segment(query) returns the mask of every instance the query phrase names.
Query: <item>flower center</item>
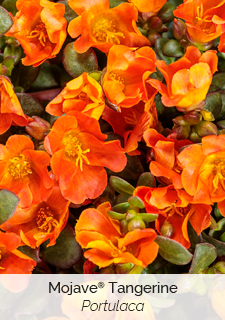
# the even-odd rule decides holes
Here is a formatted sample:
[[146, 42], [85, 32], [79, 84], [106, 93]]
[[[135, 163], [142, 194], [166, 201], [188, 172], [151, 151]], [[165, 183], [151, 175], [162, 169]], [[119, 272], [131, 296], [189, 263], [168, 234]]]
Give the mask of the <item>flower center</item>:
[[38, 39], [43, 47], [44, 45], [45, 47], [46, 38], [48, 38], [48, 35], [46, 29], [45, 24], [40, 20], [38, 24], [36, 25], [35, 30], [31, 31], [30, 35], [26, 37], [29, 38], [38, 38]]
[[92, 103], [93, 102], [88, 96], [85, 92], [81, 92], [78, 96], [78, 99], [83, 101], [87, 103], [88, 104]]
[[10, 159], [11, 164], [10, 165], [8, 169], [8, 171], [13, 178], [15, 179], [19, 179], [24, 177], [28, 175], [28, 174], [32, 174], [31, 165], [31, 161], [22, 154], [17, 157], [15, 157], [12, 159]]
[[[210, 15], [204, 15], [204, 11], [203, 4], [197, 7], [196, 17], [197, 21], [197, 22], [196, 26], [200, 27], [205, 33], [210, 34], [214, 32], [211, 28], [213, 27], [212, 22], [212, 16]], [[221, 3], [224, 2], [223, 0]], [[208, 24], [209, 23], [211, 24]]]
[[117, 32], [115, 19], [110, 20], [110, 21], [104, 18], [103, 17], [100, 21], [96, 22], [96, 23], [93, 29], [93, 35], [97, 41], [106, 42], [111, 43], [120, 44], [120, 40], [119, 37], [125, 38], [125, 37], [122, 32]]
[[219, 160], [215, 160], [213, 163], [214, 166], [213, 171], [215, 175], [214, 179], [213, 180], [213, 184], [214, 188], [213, 192], [215, 192], [218, 188], [219, 183], [220, 181], [222, 185], [225, 190], [225, 182], [224, 184], [225, 178], [225, 159], [217, 159]]
[[129, 114], [125, 116], [124, 117], [125, 120], [127, 124], [134, 125], [136, 125], [138, 121], [136, 113], [132, 110], [133, 111]]
[[175, 213], [182, 217], [182, 216], [187, 214], [188, 212], [189, 214], [190, 209], [191, 209], [189, 204], [187, 207], [178, 207], [177, 208], [176, 203], [173, 203], [167, 208], [159, 211], [162, 211], [162, 213], [168, 213], [168, 218], [173, 216]]
[[125, 81], [124, 80], [120, 75], [116, 73], [111, 71], [110, 74], [111, 79], [115, 80], [116, 81], [124, 84]]
[[90, 164], [89, 160], [88, 159], [85, 155], [86, 153], [90, 152], [90, 149], [82, 150], [82, 142], [81, 144], [75, 136], [74, 138], [71, 134], [63, 138], [63, 143], [65, 146], [65, 152], [68, 156], [77, 157], [76, 160], [76, 166], [80, 166], [80, 170], [83, 171], [83, 161], [85, 161], [85, 163]]
[[36, 221], [38, 228], [48, 233], [50, 233], [52, 229], [52, 228], [56, 227], [59, 223], [58, 222], [54, 217], [53, 213], [51, 211], [48, 206], [46, 207], [41, 207], [38, 212], [37, 214]]

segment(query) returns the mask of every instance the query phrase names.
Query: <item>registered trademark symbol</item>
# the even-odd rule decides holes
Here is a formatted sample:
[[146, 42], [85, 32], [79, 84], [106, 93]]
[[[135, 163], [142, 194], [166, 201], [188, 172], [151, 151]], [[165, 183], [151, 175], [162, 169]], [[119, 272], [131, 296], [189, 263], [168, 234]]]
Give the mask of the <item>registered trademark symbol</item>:
[[104, 282], [99, 282], [98, 285], [99, 288], [104, 288], [105, 285]]

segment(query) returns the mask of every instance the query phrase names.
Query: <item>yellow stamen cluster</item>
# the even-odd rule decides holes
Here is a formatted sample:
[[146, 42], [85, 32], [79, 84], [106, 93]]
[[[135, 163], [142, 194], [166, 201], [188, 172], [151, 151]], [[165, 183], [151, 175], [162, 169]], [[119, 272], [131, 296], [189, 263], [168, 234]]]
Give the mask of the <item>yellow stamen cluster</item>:
[[35, 27], [35, 31], [34, 29], [27, 38], [38, 38], [38, 39], [43, 47], [44, 45], [45, 47], [46, 38], [48, 38], [48, 36], [45, 25], [41, 20]]
[[138, 122], [136, 113], [133, 111], [131, 113], [126, 116], [124, 116], [124, 118], [126, 122], [127, 123], [132, 125], [136, 125], [137, 123]]
[[213, 170], [215, 176], [213, 180], [213, 184], [214, 188], [213, 192], [215, 192], [218, 188], [219, 182], [221, 183], [224, 189], [225, 189], [225, 159], [218, 159], [213, 162], [214, 167]]
[[[211, 30], [212, 24], [211, 25], [212, 21], [211, 19], [207, 19], [211, 16], [209, 15], [205, 15], [204, 17], [204, 11], [203, 4], [201, 4], [201, 5], [197, 7], [196, 18], [198, 20], [196, 25], [200, 27], [205, 33], [210, 34], [214, 32], [215, 31]], [[207, 23], [209, 23], [211, 24], [207, 26]], [[223, 0], [222, 2], [224, 2]]]
[[44, 231], [45, 232], [50, 233], [52, 229], [53, 228], [54, 228], [59, 224], [58, 222], [54, 217], [53, 213], [51, 211], [48, 206], [46, 207], [41, 207], [38, 212], [37, 214], [36, 221], [38, 228]]
[[77, 157], [76, 160], [76, 166], [80, 166], [80, 170], [83, 171], [83, 161], [85, 161], [85, 163], [90, 164], [90, 163], [88, 159], [85, 155], [86, 153], [90, 152], [90, 149], [82, 150], [82, 143], [79, 142], [78, 139], [70, 134], [63, 139], [63, 143], [65, 146], [65, 152], [68, 156], [73, 157]]
[[125, 81], [124, 80], [119, 74], [112, 71], [110, 73], [111, 80], [112, 79], [119, 82], [124, 84]]
[[104, 18], [94, 24], [96, 25], [94, 27], [92, 33], [96, 40], [101, 42], [105, 42], [117, 44], [120, 44], [120, 40], [119, 37], [125, 38], [125, 37], [122, 32], [117, 32], [116, 23], [115, 19], [110, 20], [110, 21]]
[[8, 169], [9, 174], [15, 179], [19, 179], [24, 177], [28, 175], [28, 174], [32, 174], [31, 163], [30, 159], [26, 158], [23, 154], [20, 154], [19, 156], [9, 160], [11, 164], [10, 165]]

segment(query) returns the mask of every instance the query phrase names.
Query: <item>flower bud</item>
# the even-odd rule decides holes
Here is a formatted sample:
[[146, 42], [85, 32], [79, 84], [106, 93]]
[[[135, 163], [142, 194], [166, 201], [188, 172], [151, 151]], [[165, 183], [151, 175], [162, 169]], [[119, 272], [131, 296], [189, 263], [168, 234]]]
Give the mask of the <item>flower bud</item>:
[[183, 39], [185, 37], [186, 31], [186, 26], [185, 22], [181, 21], [183, 20], [178, 19], [174, 19], [173, 30], [173, 34], [175, 38], [179, 41]]
[[133, 231], [137, 229], [141, 229], [141, 230], [146, 228], [144, 221], [138, 216], [136, 217], [135, 217], [128, 222], [128, 230], [129, 232]]
[[199, 136], [202, 137], [209, 135], [218, 135], [218, 130], [215, 124], [209, 121], [202, 121], [197, 125], [196, 126], [196, 131]]
[[129, 273], [133, 266], [133, 264], [131, 263], [126, 263], [124, 264], [120, 264], [116, 265], [116, 274], [125, 274]]
[[164, 23], [166, 23], [171, 22], [174, 18], [173, 11], [177, 8], [170, 2], [166, 2], [164, 6], [162, 8], [158, 13], [158, 17], [160, 17]]
[[217, 262], [214, 266], [214, 268], [218, 269], [217, 270], [223, 274], [225, 274], [225, 261], [221, 261]]
[[178, 126], [173, 129], [167, 138], [172, 139], [183, 140], [188, 138], [190, 134], [191, 130], [190, 125], [187, 125], [183, 126]]
[[156, 40], [156, 39], [161, 38], [161, 35], [157, 32], [153, 30], [150, 30], [148, 33], [147, 37], [149, 41], [150, 41], [152, 46], [155, 46]]
[[114, 274], [115, 273], [113, 269], [110, 267], [105, 267], [107, 268], [102, 268], [99, 273], [100, 274]]
[[136, 216], [137, 212], [136, 211], [131, 209], [132, 210], [128, 210], [126, 214], [126, 220], [128, 221], [132, 219]]
[[192, 142], [197, 143], [201, 142], [201, 138], [197, 133], [194, 127], [193, 127], [190, 135], [189, 138]]
[[92, 71], [94, 72], [90, 72], [89, 75], [90, 76], [98, 82], [100, 82], [101, 76], [102, 76], [102, 72], [100, 71]]
[[191, 125], [196, 125], [200, 123], [202, 119], [202, 115], [199, 113], [195, 111], [191, 111], [184, 115], [184, 117], [183, 117], [185, 121], [189, 123]]
[[32, 137], [35, 139], [40, 141], [44, 139], [44, 136], [46, 132], [50, 129], [50, 123], [45, 120], [37, 116], [33, 116], [32, 119], [35, 121], [30, 122], [25, 128], [26, 132]]
[[149, 23], [149, 28], [151, 29], [155, 29], [155, 30], [161, 27], [163, 23], [163, 22], [159, 17], [155, 16], [154, 16], [150, 18]]
[[165, 237], [170, 238], [174, 235], [175, 229], [171, 223], [167, 221], [165, 221], [160, 230], [161, 234]]
[[124, 219], [120, 221], [120, 231], [122, 235], [125, 235], [128, 231], [128, 221], [127, 223], [126, 219]]
[[185, 120], [183, 116], [178, 116], [175, 118], [171, 120], [175, 123], [174, 124], [178, 125], [183, 126], [188, 124]]

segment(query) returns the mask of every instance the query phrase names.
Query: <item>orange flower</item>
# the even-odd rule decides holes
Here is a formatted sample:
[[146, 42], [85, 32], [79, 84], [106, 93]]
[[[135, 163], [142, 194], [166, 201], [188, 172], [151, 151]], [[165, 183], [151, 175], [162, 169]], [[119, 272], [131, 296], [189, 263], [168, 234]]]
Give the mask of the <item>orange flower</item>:
[[185, 56], [179, 60], [167, 66], [165, 62], [161, 60], [156, 62], [157, 68], [161, 71], [165, 78], [167, 84], [167, 88], [164, 84], [157, 80], [153, 79], [148, 80], [162, 95], [162, 103], [168, 107], [176, 106], [181, 111], [188, 111], [196, 109], [197, 107], [205, 98], [212, 81], [213, 74], [217, 69], [218, 57], [217, 59], [216, 51], [207, 51], [201, 55], [200, 51], [195, 47], [188, 47]]
[[62, 114], [72, 110], [76, 110], [84, 113], [98, 120], [102, 114], [105, 104], [102, 89], [98, 82], [96, 81], [85, 72], [82, 75], [74, 79], [67, 83], [65, 87], [60, 94], [47, 105], [46, 111], [52, 115], [57, 116], [61, 116]]
[[141, 230], [137, 229], [122, 236], [120, 232], [120, 223], [117, 221], [110, 218], [107, 213], [107, 210], [111, 210], [110, 202], [105, 202], [96, 209], [87, 209], [83, 211], [75, 227], [76, 235], [76, 239], [83, 248], [90, 249], [84, 252], [84, 256], [92, 262], [99, 266], [101, 268], [106, 267], [113, 263], [117, 264], [132, 263], [137, 266], [146, 267], [155, 259], [158, 253], [158, 246], [154, 241], [156, 237], [156, 234], [154, 230], [149, 228]]
[[194, 197], [194, 201], [201, 202], [209, 204], [213, 204], [214, 202], [218, 202], [218, 206], [221, 213], [225, 216], [225, 144], [225, 135], [220, 135], [218, 136], [207, 136], [202, 138], [202, 145], [194, 144], [186, 148], [179, 154], [178, 158], [183, 168], [182, 177], [182, 182], [185, 189], [190, 195]]
[[131, 48], [120, 45], [115, 45], [109, 50], [107, 65], [107, 70], [103, 77], [102, 83], [104, 92], [107, 98], [110, 102], [118, 107], [128, 108], [138, 104], [141, 99], [147, 102], [148, 99], [154, 100], [154, 96], [158, 92], [148, 84], [145, 83], [150, 74], [156, 70], [155, 66], [156, 56], [153, 50], [149, 47], [144, 47], [139, 49]]
[[173, 185], [159, 188], [141, 187], [137, 187], [132, 195], [137, 196], [143, 200], [145, 204], [146, 212], [153, 214], [157, 214], [159, 215], [156, 221], [156, 227], [159, 232], [161, 228], [165, 221], [167, 221], [172, 225], [174, 229], [174, 233], [172, 233], [171, 238], [185, 246], [186, 248], [190, 248], [190, 243], [188, 235], [187, 226], [189, 220], [191, 224], [195, 230], [198, 235], [205, 229], [208, 228], [211, 222], [211, 218], [210, 213], [212, 209], [211, 206], [202, 203], [196, 204], [193, 203], [193, 198], [189, 195], [183, 190], [179, 190], [175, 189]]
[[51, 131], [45, 139], [44, 145], [46, 150], [52, 155], [51, 166], [57, 180], [59, 180], [59, 186], [64, 197], [74, 203], [78, 204], [82, 203], [89, 198], [94, 199], [102, 193], [107, 184], [107, 175], [104, 166], [116, 172], [123, 170], [127, 161], [119, 141], [115, 141], [103, 142], [108, 137], [101, 133], [98, 121], [97, 120], [77, 111], [70, 111], [67, 115], [61, 117], [56, 120]]
[[17, 249], [20, 245], [21, 241], [19, 236], [13, 233], [4, 233], [0, 232], [0, 274], [30, 274], [35, 266], [36, 266], [36, 262], [18, 250]]
[[138, 14], [137, 9], [132, 5], [127, 3], [123, 3], [109, 10], [109, 4], [108, 0], [94, 0], [90, 1], [70, 0], [68, 2], [70, 6], [79, 16], [77, 17], [69, 23], [68, 31], [71, 37], [74, 38], [80, 37], [74, 42], [74, 49], [80, 53], [86, 52], [91, 47], [95, 47], [102, 51], [107, 53], [112, 46], [116, 44], [122, 44], [131, 47], [140, 47], [151, 44], [148, 39], [141, 34], [136, 25]]
[[131, 155], [140, 154], [140, 152], [136, 150], [138, 146], [138, 142], [141, 141], [144, 132], [150, 127], [156, 127], [158, 118], [156, 109], [154, 101], [152, 104], [149, 111], [145, 111], [145, 105], [142, 101], [137, 105], [130, 108], [122, 108], [120, 113], [116, 112], [110, 108], [106, 106], [103, 113], [102, 118], [109, 123], [112, 127], [114, 132], [124, 137], [125, 142], [125, 146], [124, 150]]
[[28, 122], [29, 117], [26, 116], [23, 112], [22, 108], [18, 99], [8, 78], [4, 77], [5, 76], [0, 76], [0, 134], [2, 134], [8, 130], [12, 124], [20, 126], [24, 126], [28, 125], [29, 121]]
[[32, 140], [25, 136], [19, 135], [12, 135], [7, 141], [6, 146], [0, 145], [0, 189], [7, 189], [15, 193], [20, 199], [19, 205], [22, 207], [26, 207], [38, 203], [47, 199], [52, 190], [53, 182], [48, 173], [47, 167], [49, 166], [50, 158], [45, 151], [35, 151]]
[[22, 208], [18, 206], [12, 218], [2, 225], [1, 224], [1, 229], [9, 232], [13, 232], [19, 235], [24, 244], [29, 246], [33, 248], [38, 247], [45, 241], [49, 239], [50, 241], [48, 246], [51, 246], [55, 244], [57, 238], [62, 230], [65, 226], [67, 222], [69, 214], [69, 201], [65, 200], [60, 191], [59, 186], [55, 185], [52, 192], [50, 196], [47, 200], [27, 208]]
[[18, 11], [14, 19], [14, 24], [6, 35], [8, 36], [15, 37], [20, 43], [26, 53], [26, 57], [21, 60], [24, 65], [32, 65], [35, 67], [41, 64], [47, 59], [54, 58], [61, 48], [66, 38], [67, 34], [66, 30], [67, 22], [64, 16], [65, 10], [65, 6], [59, 3], [55, 3], [45, 0], [18, 0], [16, 4]]
[[177, 158], [178, 153], [180, 148], [184, 146], [192, 144], [192, 142], [188, 140], [180, 140], [169, 139], [163, 136], [153, 129], [149, 129], [144, 133], [143, 137], [148, 147], [152, 148], [152, 152], [154, 157], [154, 161], [151, 161], [150, 166], [150, 170], [154, 176], [158, 177], [158, 180], [164, 185], [174, 184], [177, 189], [182, 189], [183, 187], [181, 180], [181, 173], [182, 169], [179, 162]]
[[221, 36], [219, 47], [219, 51], [225, 52], [225, 19], [224, 15], [225, 5], [224, 1], [218, 0], [209, 0], [211, 1], [204, 0], [200, 0], [196, 1], [192, 0], [188, 0], [182, 4], [173, 12], [175, 16], [184, 19], [186, 23], [187, 27], [187, 35], [190, 41], [203, 48], [205, 43], [206, 45], [212, 41]]
[[168, 0], [156, 0], [152, 1], [146, 0], [127, 0], [130, 2], [135, 5], [140, 12], [145, 12], [150, 13], [153, 15], [155, 15], [164, 5], [167, 1]]

